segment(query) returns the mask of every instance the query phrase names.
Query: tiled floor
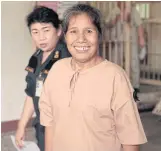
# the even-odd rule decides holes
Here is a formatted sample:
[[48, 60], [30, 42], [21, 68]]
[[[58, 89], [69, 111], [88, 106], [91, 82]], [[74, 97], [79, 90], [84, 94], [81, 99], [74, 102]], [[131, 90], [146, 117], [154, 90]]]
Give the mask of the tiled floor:
[[[154, 115], [149, 112], [143, 112], [142, 114], [141, 112], [141, 117], [145, 130], [148, 139], [148, 143], [141, 146], [141, 151], [161, 151], [161, 118], [159, 117]], [[2, 146], [2, 151], [16, 151], [16, 150], [13, 146], [9, 136], [12, 135], [14, 135], [15, 132], [12, 132], [8, 133], [2, 134], [2, 142], [1, 148]], [[30, 128], [28, 128], [26, 134], [26, 140], [28, 140], [35, 141], [34, 134], [34, 129]], [[130, 134], [131, 136], [133, 135], [131, 134]], [[160, 122], [159, 119], [159, 118], [160, 118]]]
[[148, 139], [148, 143], [144, 144], [141, 148], [141, 151], [161, 151], [161, 117], [153, 115], [151, 112], [147, 112], [145, 113], [141, 113], [141, 117], [145, 131], [146, 135]]
[[[1, 138], [1, 150], [4, 151], [16, 151], [16, 150], [13, 145], [10, 138], [10, 135], [15, 135], [15, 132], [10, 132], [6, 133], [2, 133]], [[36, 140], [34, 136], [35, 134], [34, 135], [35, 132], [33, 128], [28, 128], [27, 130], [26, 128], [26, 133], [25, 140], [34, 141], [36, 142]]]

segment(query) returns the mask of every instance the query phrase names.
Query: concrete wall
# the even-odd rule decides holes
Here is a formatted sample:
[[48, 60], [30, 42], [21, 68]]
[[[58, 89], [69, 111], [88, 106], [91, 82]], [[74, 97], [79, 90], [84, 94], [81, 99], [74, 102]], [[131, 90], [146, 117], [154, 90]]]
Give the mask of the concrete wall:
[[2, 67], [2, 80], [1, 91], [2, 96], [1, 98], [2, 100], [1, 121], [8, 121], [12, 120], [19, 119], [22, 109], [24, 103], [25, 95], [24, 91], [25, 87], [25, 77], [26, 73], [24, 69], [28, 62], [28, 60], [30, 56], [33, 52], [33, 48], [30, 35], [27, 26], [26, 28], [25, 18], [28, 13], [32, 10], [34, 5], [35, 5], [35, 2], [29, 1], [13, 1], [7, 2], [3, 1], [2, 3], [1, 1], [1, 43]]

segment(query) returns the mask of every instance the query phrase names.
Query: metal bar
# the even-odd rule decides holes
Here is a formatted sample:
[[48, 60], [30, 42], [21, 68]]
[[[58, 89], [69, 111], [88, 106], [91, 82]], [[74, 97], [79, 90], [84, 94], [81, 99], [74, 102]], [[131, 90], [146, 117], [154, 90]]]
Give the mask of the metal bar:
[[146, 79], [141, 78], [140, 81], [141, 84], [147, 84], [152, 85], [161, 86], [161, 81], [159, 80], [160, 81], [156, 80], [152, 80]]

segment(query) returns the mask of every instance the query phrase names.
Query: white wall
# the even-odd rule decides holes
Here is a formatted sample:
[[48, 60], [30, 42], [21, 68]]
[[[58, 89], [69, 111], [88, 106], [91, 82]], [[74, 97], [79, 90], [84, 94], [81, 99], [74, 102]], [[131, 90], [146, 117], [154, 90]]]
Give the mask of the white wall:
[[2, 92], [2, 100], [1, 121], [8, 121], [12, 120], [19, 119], [22, 109], [24, 103], [25, 95], [24, 91], [25, 87], [25, 77], [26, 73], [24, 69], [28, 62], [29, 57], [30, 57], [33, 52], [33, 48], [30, 35], [28, 29], [26, 25], [25, 18], [28, 13], [32, 10], [34, 5], [35, 5], [35, 2], [27, 1], [26, 2], [22, 1], [13, 1], [7, 2], [3, 1], [2, 3], [1, 1], [1, 42], [2, 70], [1, 69], [2, 75], [2, 80], [1, 78], [2, 84], [1, 88]]

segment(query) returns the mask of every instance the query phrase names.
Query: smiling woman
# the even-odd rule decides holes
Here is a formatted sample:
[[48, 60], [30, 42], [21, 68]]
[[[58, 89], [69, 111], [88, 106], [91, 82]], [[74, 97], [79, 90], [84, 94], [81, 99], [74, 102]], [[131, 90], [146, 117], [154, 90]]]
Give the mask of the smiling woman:
[[[70, 58], [63, 59], [54, 64], [45, 83], [39, 104], [40, 112], [40, 123], [45, 126], [45, 142], [46, 150], [55, 151], [139, 151], [139, 144], [143, 144], [147, 141], [139, 116], [136, 103], [133, 97], [133, 89], [127, 76], [124, 70], [115, 64], [103, 59], [102, 57], [98, 55], [100, 38], [102, 33], [101, 26], [101, 19], [99, 11], [90, 6], [82, 4], [78, 4], [67, 10], [64, 15], [63, 28], [67, 45], [72, 57]], [[132, 133], [133, 137], [129, 138], [129, 137]]]
[[97, 63], [100, 61], [101, 61], [99, 56], [97, 54], [99, 42], [98, 41], [98, 32], [96, 28], [91, 21], [91, 20], [88, 15], [84, 14], [79, 14], [81, 15], [74, 16], [71, 18], [69, 24], [67, 32], [65, 35], [66, 43], [67, 41], [67, 46], [69, 50], [73, 57], [73, 61], [78, 62], [76, 63], [80, 65], [82, 63], [87, 65], [91, 65], [93, 61], [93, 63]]
[[103, 60], [104, 59], [99, 56], [98, 57], [99, 46], [99, 42], [101, 35], [102, 37], [101, 20], [101, 15], [99, 11], [90, 7], [88, 9], [82, 7], [84, 6], [79, 4], [80, 10], [75, 10], [78, 8], [74, 7], [72, 8], [74, 9], [69, 9], [64, 15], [63, 28], [64, 34], [65, 32], [65, 37], [67, 44], [67, 46], [73, 58], [72, 62], [77, 66], [78, 64], [78, 68], [82, 68], [81, 65], [84, 68], [92, 67], [92, 66], [97, 64], [103, 61]]

